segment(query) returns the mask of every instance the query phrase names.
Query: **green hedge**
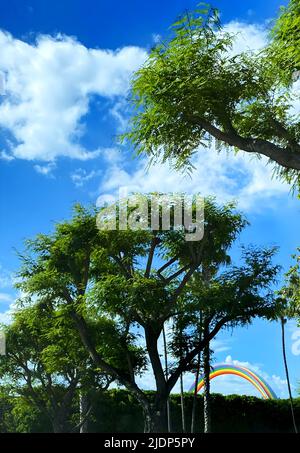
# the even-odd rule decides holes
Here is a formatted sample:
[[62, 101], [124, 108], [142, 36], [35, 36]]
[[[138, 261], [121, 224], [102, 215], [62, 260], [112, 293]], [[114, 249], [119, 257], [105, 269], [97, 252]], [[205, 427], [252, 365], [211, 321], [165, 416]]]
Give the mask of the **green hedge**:
[[[225, 396], [218, 394], [212, 394], [212, 422], [213, 432], [293, 432], [290, 409], [289, 400], [263, 400], [259, 398], [235, 395]], [[101, 395], [95, 406], [93, 419], [90, 423], [90, 430], [94, 432], [143, 432], [143, 414], [136, 402], [128, 392], [121, 390], [112, 390], [105, 395]], [[179, 395], [171, 395], [171, 409], [172, 431], [181, 433], [181, 408]], [[203, 399], [199, 395], [197, 407], [197, 432], [203, 432]], [[191, 394], [185, 394], [185, 402], [186, 424], [189, 430], [191, 421], [192, 398]], [[300, 397], [295, 402], [296, 419], [300, 427]]]
[[[258, 398], [238, 395], [224, 396], [217, 394], [212, 394], [212, 423], [214, 432], [293, 432], [290, 409], [288, 400], [263, 400]], [[129, 432], [143, 432], [143, 413], [135, 400], [126, 390], [112, 390], [100, 395], [95, 398], [93, 414], [89, 423], [89, 432], [104, 432], [108, 433]], [[22, 402], [18, 398], [8, 401], [2, 396], [0, 400], [0, 432], [51, 432], [51, 427], [44, 415]], [[179, 395], [171, 395], [171, 404], [172, 432], [181, 432], [181, 411]], [[199, 395], [197, 409], [197, 432], [203, 432], [203, 399]], [[192, 394], [185, 394], [185, 404], [186, 422], [189, 431], [191, 421], [190, 417], [192, 404]], [[294, 401], [296, 418], [300, 429], [300, 397]], [[151, 397], [151, 391], [148, 396]]]

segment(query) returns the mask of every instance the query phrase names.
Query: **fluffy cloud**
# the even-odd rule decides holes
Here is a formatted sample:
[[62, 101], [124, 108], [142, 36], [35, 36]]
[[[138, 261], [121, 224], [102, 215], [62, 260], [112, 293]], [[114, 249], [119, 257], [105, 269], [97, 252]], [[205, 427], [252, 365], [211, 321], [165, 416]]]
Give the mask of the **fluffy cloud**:
[[56, 166], [55, 164], [51, 162], [51, 163], [43, 165], [34, 165], [34, 168], [37, 172], [38, 173], [45, 176], [48, 176], [53, 177], [52, 172], [55, 168]]
[[[145, 50], [135, 46], [125, 47], [114, 51], [102, 49], [88, 49], [74, 38], [62, 35], [54, 36], [40, 35], [33, 44], [16, 39], [8, 33], [0, 31], [0, 40], [1, 57], [0, 66], [1, 97], [0, 110], [0, 127], [7, 131], [7, 149], [0, 150], [0, 158], [7, 160], [14, 158], [51, 162], [59, 156], [65, 156], [84, 160], [99, 156], [100, 149], [88, 150], [80, 145], [80, 139], [85, 132], [84, 116], [89, 112], [91, 98], [96, 95], [116, 100], [110, 110], [113, 117], [119, 121], [120, 128], [124, 129], [127, 119], [125, 98], [131, 75], [147, 58]], [[257, 50], [265, 44], [267, 37], [266, 30], [257, 25], [230, 22], [224, 28], [238, 36], [232, 52], [236, 53], [249, 48]], [[52, 169], [47, 166], [40, 165], [35, 167], [40, 174], [49, 175]], [[153, 34], [153, 39], [157, 42], [158, 36]]]
[[225, 25], [224, 30], [235, 35], [236, 37], [234, 44], [232, 48], [232, 54], [236, 55], [245, 51], [249, 50], [254, 51], [258, 51], [262, 49], [267, 44], [268, 40], [268, 32], [267, 28], [263, 25], [253, 24], [244, 23], [236, 21], [232, 21]]
[[300, 329], [299, 325], [296, 320], [289, 320], [287, 324], [286, 329], [289, 334], [291, 353], [295, 356], [299, 356], [300, 354]]
[[[30, 160], [52, 161], [60, 155], [84, 160], [92, 158], [100, 154], [98, 149], [90, 151], [83, 148], [80, 144], [80, 138], [84, 133], [83, 117], [88, 113], [90, 98], [95, 95], [112, 98], [127, 94], [131, 74], [142, 64], [146, 57], [146, 51], [137, 47], [126, 47], [116, 50], [88, 49], [73, 38], [65, 36], [39, 36], [33, 45], [14, 38], [10, 34], [0, 31], [0, 46], [1, 52], [0, 71], [5, 74], [5, 94], [0, 105], [0, 127], [10, 132], [10, 141], [2, 157], [7, 159], [11, 156], [18, 158]], [[37, 171], [46, 173], [44, 166]]]
[[219, 154], [213, 149], [200, 148], [193, 159], [195, 169], [191, 175], [181, 174], [171, 169], [167, 163], [154, 165], [148, 169], [148, 163], [146, 159], [141, 159], [134, 170], [125, 169], [126, 162], [116, 162], [108, 167], [102, 178], [101, 185], [99, 189], [100, 195], [98, 201], [98, 206], [109, 195], [117, 195], [119, 187], [127, 187], [129, 192], [140, 192], [145, 193], [153, 191], [166, 192], [183, 192], [191, 194], [199, 193], [204, 196], [215, 195], [220, 203], [235, 199], [239, 200], [239, 207], [244, 210], [255, 209], [263, 204], [271, 206], [275, 199], [289, 192], [289, 186], [281, 181], [273, 178], [272, 167], [268, 165], [266, 159], [256, 159], [242, 152], [235, 155], [222, 150]]

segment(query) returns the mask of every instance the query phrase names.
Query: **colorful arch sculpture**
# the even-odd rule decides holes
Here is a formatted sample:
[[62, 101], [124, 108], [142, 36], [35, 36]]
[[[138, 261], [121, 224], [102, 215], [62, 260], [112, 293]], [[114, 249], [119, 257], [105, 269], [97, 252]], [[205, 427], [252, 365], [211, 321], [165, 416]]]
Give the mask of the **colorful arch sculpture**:
[[[220, 364], [215, 366], [214, 366], [210, 374], [210, 380], [222, 375], [235, 375], [241, 377], [249, 382], [260, 392], [264, 399], [277, 399], [276, 394], [263, 378], [253, 371], [249, 369], [244, 367], [226, 364]], [[197, 388], [197, 393], [203, 388], [204, 384], [204, 379], [202, 375], [198, 381]], [[194, 391], [195, 387], [195, 384], [193, 384], [189, 391]]]

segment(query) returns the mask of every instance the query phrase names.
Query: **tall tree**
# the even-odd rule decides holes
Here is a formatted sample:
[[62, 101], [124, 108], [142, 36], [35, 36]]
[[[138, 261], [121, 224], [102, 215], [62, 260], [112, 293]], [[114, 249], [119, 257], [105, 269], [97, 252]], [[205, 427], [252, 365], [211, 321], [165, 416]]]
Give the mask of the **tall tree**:
[[287, 383], [289, 396], [291, 413], [293, 425], [293, 428], [296, 434], [298, 433], [298, 430], [295, 417], [294, 404], [293, 400], [291, 387], [289, 373], [287, 359], [286, 355], [285, 334], [285, 325], [287, 321], [284, 317], [285, 316], [281, 316], [280, 318], [282, 337], [282, 349], [284, 365]]
[[[30, 294], [51, 296], [52, 300], [72, 319], [84, 345], [97, 368], [112, 376], [132, 393], [143, 407], [146, 431], [167, 432], [166, 411], [168, 397], [183, 372], [188, 371], [195, 358], [204, 347], [220, 330], [223, 326], [233, 321], [237, 314], [234, 308], [229, 313], [221, 312], [204, 339], [195, 341], [179, 360], [173, 364], [166, 378], [158, 344], [165, 323], [184, 311], [194, 309], [186, 301], [185, 294], [187, 286], [199, 266], [207, 262], [212, 263], [226, 262], [227, 251], [246, 224], [242, 215], [236, 212], [233, 205], [218, 206], [214, 200], [206, 199], [205, 206], [204, 235], [201, 241], [186, 241], [186, 230], [173, 228], [169, 231], [135, 230], [98, 231], [94, 214], [78, 207], [72, 220], [57, 225], [53, 235], [40, 235], [28, 244], [29, 249], [25, 256], [23, 269], [20, 273], [21, 287]], [[267, 285], [273, 280], [276, 269], [265, 255], [257, 254], [252, 273], [239, 290], [241, 299], [250, 301], [242, 316], [252, 316], [262, 304], [266, 310], [274, 308], [270, 297], [259, 298], [255, 295], [263, 285]], [[115, 318], [121, 337], [120, 346], [127, 366], [120, 366], [120, 360], [107, 360], [103, 350], [91, 334], [88, 322], [87, 309], [92, 310], [96, 319], [105, 314]], [[153, 400], [137, 385], [136, 378], [140, 368], [134, 366], [137, 354], [132, 345], [138, 339], [139, 331], [146, 343], [140, 357], [147, 353], [157, 388]], [[240, 307], [240, 301], [235, 299], [236, 307]], [[105, 346], [109, 352], [111, 348], [109, 343]]]
[[[131, 141], [139, 153], [144, 153], [150, 156], [154, 162], [158, 159], [167, 160], [179, 167], [190, 165], [190, 158], [198, 149], [200, 145], [209, 146], [212, 139], [232, 149], [241, 150], [253, 155], [267, 156], [279, 174], [293, 183], [297, 183], [300, 169], [300, 128], [299, 115], [294, 115], [289, 108], [295, 94], [291, 88], [291, 72], [288, 78], [279, 70], [278, 65], [270, 55], [275, 55], [268, 45], [261, 53], [246, 51], [236, 55], [231, 51], [237, 36], [222, 29], [217, 9], [205, 7], [186, 14], [172, 25], [173, 36], [169, 41], [158, 44], [152, 51], [144, 66], [135, 75], [132, 85], [132, 101], [137, 108], [128, 133], [123, 136]], [[296, 44], [299, 39], [299, 4], [298, 0], [293, 2], [287, 18], [291, 16], [297, 30], [294, 50], [298, 56], [299, 48]], [[294, 42], [293, 34], [288, 32], [288, 22], [284, 23], [284, 28], [280, 21], [279, 26], [286, 31], [283, 36]], [[285, 41], [279, 41], [282, 53], [285, 51]]]
[[[208, 343], [205, 347], [203, 353], [203, 369], [204, 383], [203, 406], [204, 430], [205, 433], [211, 433], [212, 429], [211, 424], [211, 406], [210, 383], [210, 344]], [[204, 321], [205, 328], [209, 328], [206, 326]]]
[[[298, 433], [298, 429], [297, 422], [295, 417], [294, 404], [291, 387], [288, 364], [286, 352], [285, 337], [285, 325], [288, 319], [297, 319], [299, 324], [300, 316], [300, 256], [294, 255], [293, 257], [297, 262], [293, 265], [292, 265], [286, 275], [286, 279], [285, 284], [278, 293], [280, 298], [283, 302], [284, 305], [278, 317], [281, 325], [281, 333], [282, 351], [285, 371], [287, 383], [293, 427], [295, 433]], [[298, 252], [300, 252], [300, 248], [298, 248]]]
[[[197, 357], [196, 359], [195, 368], [194, 373], [195, 371], [195, 385], [193, 395], [192, 413], [191, 418], [191, 433], [194, 433], [196, 428], [196, 419], [197, 397], [197, 385], [199, 380], [201, 368], [201, 352], [199, 352]], [[202, 339], [202, 324], [203, 318], [202, 313], [200, 310], [198, 328], [196, 332], [197, 337], [198, 336], [200, 342]]]

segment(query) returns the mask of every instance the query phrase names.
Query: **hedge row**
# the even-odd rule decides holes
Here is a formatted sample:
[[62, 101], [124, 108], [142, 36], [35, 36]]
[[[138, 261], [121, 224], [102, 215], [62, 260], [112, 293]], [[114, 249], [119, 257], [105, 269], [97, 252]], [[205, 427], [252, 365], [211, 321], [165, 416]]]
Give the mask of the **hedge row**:
[[[212, 424], [213, 432], [293, 432], [289, 400], [264, 400], [254, 397], [233, 395], [225, 396], [218, 394], [212, 394]], [[95, 407], [93, 419], [90, 423], [90, 430], [94, 432], [143, 432], [143, 418], [142, 411], [133, 398], [128, 392], [120, 390], [113, 390], [100, 397]], [[182, 432], [180, 395], [171, 395], [171, 419], [173, 432]], [[198, 395], [197, 414], [197, 432], [203, 432], [203, 397]], [[187, 431], [191, 424], [192, 398], [191, 394], [185, 394], [185, 412]], [[294, 401], [296, 418], [300, 429], [300, 397]]]
[[[258, 398], [238, 395], [224, 396], [217, 394], [212, 394], [212, 422], [213, 432], [293, 432], [289, 400], [263, 400]], [[143, 432], [143, 416], [142, 411], [132, 396], [126, 390], [111, 390], [104, 394], [100, 394], [95, 397], [93, 413], [89, 422], [89, 432], [119, 433], [126, 432]], [[20, 404], [18, 398], [8, 401], [1, 397], [0, 402], [0, 432], [51, 432], [51, 426], [46, 417], [35, 409], [25, 404]], [[171, 395], [171, 419], [173, 432], [182, 432], [180, 399], [180, 395]], [[187, 431], [189, 431], [191, 422], [192, 394], [185, 394], [185, 410]], [[199, 395], [197, 407], [197, 432], [203, 432], [203, 399]], [[294, 400], [296, 419], [300, 429], [300, 398]], [[74, 408], [74, 417], [76, 417], [76, 408]]]

